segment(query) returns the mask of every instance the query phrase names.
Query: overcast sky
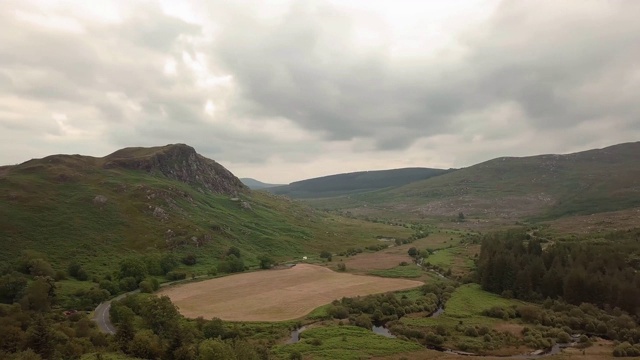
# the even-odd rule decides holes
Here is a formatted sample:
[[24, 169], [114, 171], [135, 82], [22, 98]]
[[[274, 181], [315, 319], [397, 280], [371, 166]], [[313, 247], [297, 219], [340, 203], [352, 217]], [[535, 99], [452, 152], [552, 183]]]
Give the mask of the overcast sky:
[[276, 184], [341, 172], [406, 167], [463, 167], [496, 157], [575, 152], [640, 139], [640, 0], [571, 0], [555, 1], [438, 0], [216, 1], [51, 1], [2, 0], [0, 10], [0, 164], [14, 164], [58, 152], [102, 156], [124, 147], [187, 143], [238, 175]]

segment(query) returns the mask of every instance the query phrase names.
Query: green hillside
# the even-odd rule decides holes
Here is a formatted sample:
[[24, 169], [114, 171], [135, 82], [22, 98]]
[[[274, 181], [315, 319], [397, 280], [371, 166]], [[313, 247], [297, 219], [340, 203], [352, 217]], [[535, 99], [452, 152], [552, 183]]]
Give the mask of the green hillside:
[[195, 268], [206, 273], [205, 267], [215, 263], [230, 246], [240, 248], [247, 265], [257, 264], [259, 255], [267, 254], [277, 259], [284, 259], [362, 244], [376, 244], [375, 236], [405, 230], [374, 224], [370, 224], [319, 213], [308, 207], [271, 194], [250, 191], [234, 176], [220, 165], [195, 153], [193, 149], [183, 144], [163, 147], [124, 149], [101, 159], [76, 155], [57, 155], [30, 161], [20, 165], [0, 168], [0, 247], [0, 261], [14, 261], [27, 249], [38, 250], [58, 269], [64, 269], [72, 261], [78, 262], [92, 274], [113, 270], [124, 255], [137, 255], [170, 252], [180, 255], [194, 253], [199, 259]]
[[380, 212], [400, 212], [417, 216], [454, 216], [460, 213], [481, 217], [522, 218], [554, 218], [569, 214], [587, 214], [625, 209], [640, 206], [640, 143], [636, 142], [566, 155], [544, 155], [518, 158], [512, 157], [498, 158], [466, 168], [399, 187], [357, 194], [347, 197], [339, 197], [312, 201], [313, 206], [354, 211], [366, 209], [369, 213], [375, 209]]
[[426, 179], [446, 173], [448, 170], [424, 168], [405, 168], [399, 169], [357, 172], [332, 175], [294, 182], [288, 185], [270, 188], [267, 191], [277, 194], [289, 196], [293, 198], [321, 198], [352, 194], [401, 186], [417, 181]]

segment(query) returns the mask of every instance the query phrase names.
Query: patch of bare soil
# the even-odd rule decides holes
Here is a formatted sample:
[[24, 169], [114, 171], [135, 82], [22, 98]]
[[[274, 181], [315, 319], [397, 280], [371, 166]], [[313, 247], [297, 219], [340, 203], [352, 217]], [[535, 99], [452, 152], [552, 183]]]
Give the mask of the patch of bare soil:
[[184, 316], [194, 318], [201, 316], [207, 319], [215, 317], [231, 321], [280, 321], [300, 318], [315, 308], [340, 298], [402, 290], [421, 286], [423, 282], [401, 279], [394, 279], [338, 273], [321, 266], [306, 264], [299, 264], [290, 269], [263, 271], [234, 275], [161, 289], [159, 295], [168, 295]]

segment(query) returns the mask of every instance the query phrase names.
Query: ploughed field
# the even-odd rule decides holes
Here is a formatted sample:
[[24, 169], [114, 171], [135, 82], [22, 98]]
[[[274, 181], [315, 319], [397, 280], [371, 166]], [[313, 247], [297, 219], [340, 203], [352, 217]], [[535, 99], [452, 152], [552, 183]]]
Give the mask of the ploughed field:
[[230, 321], [279, 321], [300, 318], [320, 306], [340, 298], [402, 290], [421, 286], [423, 282], [401, 279], [396, 279], [338, 273], [321, 266], [305, 264], [299, 264], [291, 269], [262, 271], [235, 275], [162, 289], [158, 294], [168, 296], [184, 316], [194, 318], [201, 316], [207, 319], [215, 317]]

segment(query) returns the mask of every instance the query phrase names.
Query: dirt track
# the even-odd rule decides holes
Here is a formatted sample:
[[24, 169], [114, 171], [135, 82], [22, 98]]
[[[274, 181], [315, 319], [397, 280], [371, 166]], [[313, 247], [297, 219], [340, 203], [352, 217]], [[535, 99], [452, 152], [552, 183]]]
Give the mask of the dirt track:
[[192, 318], [203, 316], [206, 320], [215, 317], [232, 321], [278, 321], [295, 319], [305, 315], [317, 307], [343, 297], [372, 294], [418, 287], [422, 282], [400, 279], [394, 279], [338, 273], [320, 266], [305, 264], [300, 264], [290, 269], [262, 271], [235, 275], [162, 289], [158, 295], [168, 295], [184, 316]]

